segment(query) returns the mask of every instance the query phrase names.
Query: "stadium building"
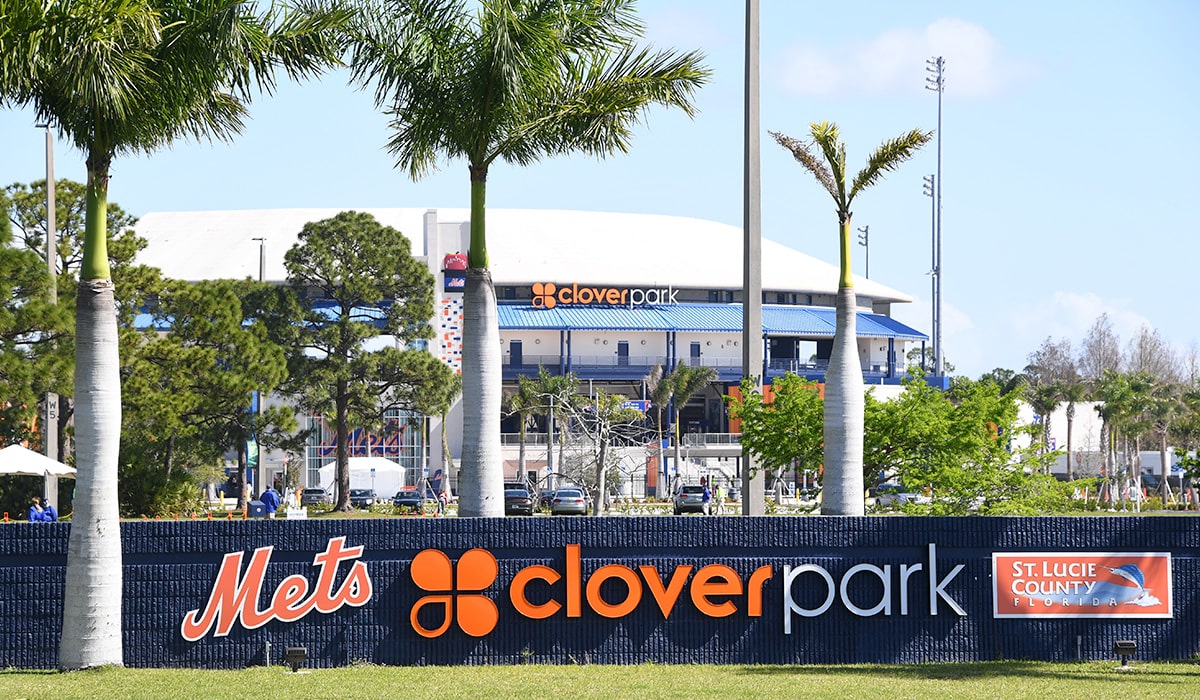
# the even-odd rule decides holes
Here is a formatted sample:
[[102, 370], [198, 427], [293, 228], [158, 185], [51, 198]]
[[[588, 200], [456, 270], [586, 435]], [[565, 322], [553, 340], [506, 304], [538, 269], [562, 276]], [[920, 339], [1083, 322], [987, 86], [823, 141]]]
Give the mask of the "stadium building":
[[[555, 374], [574, 373], [585, 390], [600, 389], [639, 401], [647, 399], [645, 380], [656, 364], [669, 371], [680, 362], [716, 369], [718, 380], [683, 407], [680, 423], [689, 447], [686, 463], [670, 467], [676, 475], [703, 473], [734, 478], [737, 470], [736, 437], [731, 437], [722, 397], [742, 377], [742, 230], [737, 227], [685, 217], [574, 211], [489, 209], [487, 227], [491, 270], [498, 300], [505, 386], [515, 386], [519, 376], [536, 376], [540, 366]], [[284, 256], [306, 223], [334, 217], [336, 208], [149, 213], [135, 227], [148, 242], [138, 261], [159, 268], [166, 277], [185, 280], [252, 278], [279, 283], [285, 282]], [[765, 382], [789, 372], [822, 382], [834, 335], [838, 267], [766, 239], [762, 240], [763, 348]], [[414, 255], [426, 262], [440, 289], [433, 326], [436, 336], [428, 349], [458, 369], [462, 350], [462, 270], [469, 241], [469, 211], [461, 209], [365, 209], [379, 221], [408, 235]], [[856, 275], [859, 357], [867, 384], [897, 385], [906, 372], [905, 357], [910, 348], [924, 346], [928, 336], [891, 318], [892, 305], [911, 302], [909, 295]], [[399, 415], [386, 435], [355, 434], [353, 443], [358, 458], [383, 457], [400, 465], [407, 483], [441, 469], [440, 418]], [[632, 494], [653, 493], [658, 468], [645, 448], [622, 459]], [[332, 461], [332, 435], [318, 430], [306, 456], [303, 483], [314, 486], [321, 481], [321, 467]], [[541, 479], [547, 463], [544, 438], [539, 452], [535, 444], [525, 465], [530, 476]], [[457, 460], [462, 414], [456, 409], [446, 418], [452, 453]], [[282, 458], [265, 455], [259, 489], [283, 470]], [[520, 478], [514, 452], [507, 461], [506, 478]], [[506, 434], [506, 458], [517, 443]], [[504, 430], [518, 432], [511, 418]]]

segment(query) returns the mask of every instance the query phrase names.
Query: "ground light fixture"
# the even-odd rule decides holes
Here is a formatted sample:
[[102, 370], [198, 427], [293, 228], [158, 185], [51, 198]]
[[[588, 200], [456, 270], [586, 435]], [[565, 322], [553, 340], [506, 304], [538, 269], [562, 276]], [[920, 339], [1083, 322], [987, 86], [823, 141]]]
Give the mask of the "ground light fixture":
[[300, 667], [306, 662], [307, 654], [307, 648], [304, 646], [287, 646], [285, 652], [283, 660], [285, 664], [290, 666], [293, 673], [298, 672]]
[[1116, 640], [1113, 644], [1113, 653], [1121, 658], [1121, 668], [1125, 669], [1129, 669], [1129, 658], [1137, 653], [1137, 643], [1133, 640]]

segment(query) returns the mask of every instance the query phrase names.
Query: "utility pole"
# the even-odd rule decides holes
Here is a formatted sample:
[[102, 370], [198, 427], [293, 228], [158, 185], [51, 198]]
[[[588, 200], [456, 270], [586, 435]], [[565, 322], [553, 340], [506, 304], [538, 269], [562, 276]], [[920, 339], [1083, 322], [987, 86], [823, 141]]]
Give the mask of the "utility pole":
[[[759, 0], [746, 0], [744, 143], [744, 215], [742, 373], [743, 378], [751, 380], [761, 393], [764, 376], [764, 359], [762, 310], [761, 253], [761, 176], [760, 153]], [[764, 490], [765, 476], [758, 468], [749, 450], [743, 446], [741, 464], [742, 516], [765, 515]]]
[[859, 238], [859, 244], [865, 247], [865, 278], [869, 279], [869, 225], [857, 228], [860, 233]]
[[934, 266], [936, 272], [934, 278], [936, 293], [934, 299], [936, 319], [934, 345], [934, 374], [939, 378], [944, 376], [944, 358], [942, 338], [942, 291], [941, 287], [942, 273], [941, 199], [942, 185], [942, 95], [944, 91], [944, 57], [938, 56], [927, 59], [926, 89], [937, 91], [937, 163], [936, 176]]
[[[46, 184], [46, 235], [45, 250], [49, 279], [48, 299], [51, 304], [57, 304], [57, 260], [56, 185], [54, 171], [53, 135], [51, 125], [47, 123], [35, 125], [45, 130]], [[58, 404], [59, 398], [55, 392], [47, 392], [45, 396], [45, 417], [42, 432], [43, 445], [45, 456], [59, 462], [58, 428], [59, 414]], [[46, 501], [58, 511], [58, 476], [45, 476], [44, 489]]]
[[[268, 483], [265, 467], [266, 463], [259, 437], [262, 421], [263, 404], [266, 393], [258, 390], [255, 403], [254, 437], [257, 456], [257, 485], [255, 492], [261, 494]], [[265, 237], [255, 237], [251, 239], [259, 243], [259, 269], [258, 280], [261, 284], [265, 279]]]

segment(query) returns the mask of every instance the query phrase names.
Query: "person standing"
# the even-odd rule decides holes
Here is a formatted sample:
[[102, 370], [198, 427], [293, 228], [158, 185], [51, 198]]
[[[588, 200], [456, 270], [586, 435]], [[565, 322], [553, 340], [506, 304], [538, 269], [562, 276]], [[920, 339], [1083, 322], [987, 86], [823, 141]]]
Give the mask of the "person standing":
[[715, 490], [715, 504], [716, 514], [720, 515], [724, 513], [725, 494], [722, 486], [718, 484]]
[[710, 506], [712, 498], [712, 494], [708, 485], [706, 483], [703, 487], [702, 497], [703, 509], [703, 513], [706, 515], [711, 514]]
[[41, 498], [37, 496], [34, 496], [30, 507], [28, 511], [28, 518], [29, 522], [46, 522], [46, 514], [41, 504]]
[[262, 493], [259, 499], [264, 505], [266, 512], [266, 517], [270, 519], [274, 519], [277, 510], [280, 504], [279, 496], [272, 486], [268, 485], [267, 489]]

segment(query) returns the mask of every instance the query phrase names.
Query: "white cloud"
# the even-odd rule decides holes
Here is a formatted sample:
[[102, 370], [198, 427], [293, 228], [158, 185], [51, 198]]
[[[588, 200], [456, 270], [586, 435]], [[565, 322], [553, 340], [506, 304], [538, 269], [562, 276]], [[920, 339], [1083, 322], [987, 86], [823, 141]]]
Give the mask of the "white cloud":
[[946, 90], [958, 96], [981, 98], [993, 96], [1030, 72], [1029, 66], [1005, 56], [1002, 45], [984, 28], [961, 19], [947, 18], [937, 20], [921, 30], [902, 28], [891, 29], [867, 41], [829, 48], [806, 44], [791, 45], [782, 52], [778, 73], [785, 89], [794, 93], [808, 95], [914, 93], [925, 89], [925, 62], [931, 57], [940, 55], [945, 59], [944, 76]]
[[[974, 378], [999, 366], [1019, 371], [1027, 364], [1028, 356], [1048, 338], [1057, 341], [1065, 338], [1070, 341], [1074, 351], [1078, 352], [1088, 331], [1101, 314], [1107, 313], [1115, 332], [1121, 340], [1122, 347], [1144, 327], [1152, 324], [1145, 317], [1129, 309], [1126, 300], [1106, 299], [1096, 294], [1056, 291], [1043, 298], [1026, 304], [990, 306], [972, 313], [954, 306], [946, 306], [943, 336], [947, 360], [956, 367], [956, 374]], [[929, 302], [918, 299], [912, 306], [911, 313], [924, 314], [916, 324], [900, 319], [924, 331], [929, 328]], [[909, 309], [905, 309], [905, 318], [913, 318]]]

